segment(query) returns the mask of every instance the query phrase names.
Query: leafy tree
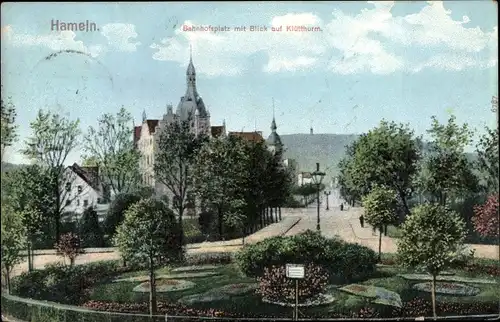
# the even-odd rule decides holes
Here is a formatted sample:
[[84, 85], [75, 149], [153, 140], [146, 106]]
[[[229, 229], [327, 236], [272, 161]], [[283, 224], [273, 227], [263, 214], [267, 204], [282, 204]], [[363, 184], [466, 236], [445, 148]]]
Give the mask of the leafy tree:
[[379, 228], [379, 249], [378, 260], [381, 261], [381, 254], [382, 234], [384, 227], [395, 222], [397, 218], [396, 212], [397, 208], [397, 193], [391, 189], [375, 186], [370, 193], [363, 198], [364, 216], [365, 219], [371, 226]]
[[246, 181], [246, 176], [245, 172], [248, 161], [248, 156], [245, 152], [245, 144], [242, 139], [234, 136], [230, 136], [226, 138], [216, 139], [212, 140], [202, 148], [197, 156], [194, 174], [196, 178], [195, 192], [202, 202], [209, 210], [213, 210], [217, 217], [219, 235], [222, 237], [224, 224], [240, 226], [239, 220], [244, 219], [240, 211], [243, 211], [245, 202], [245, 192], [242, 187]]
[[82, 165], [82, 166], [89, 167], [93, 167], [98, 166], [98, 160], [95, 156], [91, 156], [87, 158], [83, 158]]
[[346, 147], [346, 153], [345, 157], [340, 160], [338, 164], [339, 174], [338, 178], [338, 182], [340, 190], [340, 194], [344, 200], [346, 200], [350, 205], [354, 205], [355, 201], [360, 199], [364, 192], [360, 187], [355, 184], [351, 175], [353, 173], [352, 168], [354, 156], [356, 151], [356, 147], [357, 141], [355, 141]]
[[[1, 160], [3, 161], [4, 152], [6, 147], [11, 146], [17, 137], [17, 125], [15, 125], [16, 114], [15, 107], [10, 97], [9, 96], [5, 102], [2, 98], [0, 101], [1, 113]], [[3, 93], [3, 86], [2, 89], [2, 97], [4, 96]]]
[[420, 158], [420, 140], [414, 137], [414, 132], [406, 126], [392, 122], [381, 121], [380, 125], [366, 134], [362, 135], [353, 146], [352, 157], [349, 161], [347, 167], [342, 163], [341, 174], [344, 170], [344, 180], [349, 179], [349, 187], [359, 189], [361, 195], [367, 194], [373, 187], [377, 185], [390, 187], [397, 192], [399, 200], [408, 215], [409, 209], [407, 202], [412, 192], [412, 181], [414, 176], [417, 171], [417, 163]]
[[478, 205], [474, 207], [474, 216], [472, 220], [476, 231], [483, 236], [488, 236], [499, 237], [499, 224], [498, 220], [499, 198], [497, 193], [493, 195], [489, 196], [485, 204], [483, 205]]
[[104, 247], [104, 242], [102, 230], [99, 223], [98, 216], [97, 212], [92, 207], [88, 207], [83, 213], [79, 227], [79, 236], [81, 236], [82, 243], [82, 247]]
[[62, 235], [59, 240], [54, 246], [57, 252], [57, 254], [61, 255], [70, 260], [70, 266], [74, 266], [76, 257], [84, 253], [84, 249], [82, 248], [81, 241], [78, 235], [70, 232], [71, 233], [66, 233]]
[[178, 242], [180, 241], [179, 234], [181, 234], [180, 223], [177, 222], [174, 212], [167, 207], [163, 202], [151, 198], [147, 198], [140, 201], [129, 208], [126, 212], [124, 221], [118, 228], [114, 241], [124, 259], [131, 262], [140, 264], [147, 263], [149, 272], [150, 298], [150, 314], [155, 315], [157, 310], [156, 295], [155, 270], [159, 265], [171, 262], [175, 262], [183, 259], [183, 246]]
[[60, 234], [61, 216], [66, 206], [64, 202], [69, 196], [65, 184], [71, 184], [76, 177], [72, 171], [68, 171], [64, 165], [70, 152], [74, 150], [78, 144], [78, 138], [80, 134], [79, 125], [79, 120], [71, 121], [56, 114], [52, 114], [50, 111], [46, 113], [39, 109], [36, 119], [30, 124], [32, 131], [32, 136], [27, 139], [26, 143], [26, 147], [23, 151], [24, 155], [36, 162], [47, 170], [52, 178], [49, 182], [51, 194], [50, 195], [55, 205], [53, 211], [53, 216], [55, 227], [55, 239], [57, 244]]
[[459, 263], [464, 263], [470, 257], [464, 254], [464, 241], [466, 237], [466, 232], [465, 223], [455, 212], [448, 210], [443, 206], [438, 204], [424, 204], [414, 208], [411, 216], [408, 217], [402, 226], [401, 231], [402, 236], [398, 241], [398, 249], [397, 254], [399, 263], [407, 267], [424, 267], [432, 277], [432, 304], [434, 317], [436, 317], [436, 300], [435, 296], [436, 282], [436, 276], [442, 271]]
[[482, 136], [476, 148], [476, 151], [478, 155], [478, 161], [479, 169], [482, 171], [486, 178], [486, 184], [489, 192], [499, 192], [499, 136], [498, 127], [495, 131], [486, 127], [487, 133]]
[[25, 167], [14, 169], [6, 173], [2, 180], [2, 189], [5, 193], [4, 202], [9, 204], [13, 211], [22, 215], [22, 223], [26, 234], [28, 257], [28, 267], [30, 271], [33, 269], [33, 245], [36, 239], [41, 236], [47, 225], [48, 219], [52, 218], [54, 211], [55, 204], [51, 190], [53, 186], [51, 173], [43, 167], [36, 165], [30, 165]]
[[431, 135], [432, 141], [422, 163], [419, 175], [416, 181], [421, 192], [431, 195], [431, 201], [436, 201], [443, 205], [447, 205], [450, 200], [464, 194], [478, 191], [478, 180], [473, 171], [473, 164], [466, 158], [465, 149], [472, 141], [473, 132], [469, 128], [466, 123], [461, 126], [457, 125], [455, 116], [451, 116], [446, 125], [440, 124], [436, 117], [432, 117], [432, 126], [427, 132]]
[[[156, 176], [156, 180], [162, 184], [168, 189], [172, 196], [172, 209], [177, 212], [179, 222], [182, 223], [183, 216], [188, 204], [188, 196], [189, 192], [193, 187], [193, 164], [195, 156], [207, 138], [202, 135], [196, 135], [191, 129], [190, 124], [192, 120], [190, 116], [187, 120], [177, 120], [170, 123], [160, 135], [158, 146], [158, 152], [155, 158], [154, 169]], [[183, 240], [183, 233], [179, 236]]]
[[130, 192], [135, 189], [140, 181], [139, 164], [140, 153], [134, 146], [133, 138], [129, 131], [133, 120], [131, 114], [122, 107], [116, 116], [109, 114], [105, 114], [100, 117], [98, 121], [98, 128], [89, 127], [87, 135], [84, 138], [84, 149], [87, 154], [86, 160], [95, 162], [99, 169], [102, 181], [108, 183], [115, 194]]
[[22, 261], [23, 257], [21, 253], [26, 247], [26, 232], [22, 220], [22, 215], [13, 211], [14, 210], [2, 201], [1, 208], [1, 260], [2, 268], [7, 284], [8, 291], [10, 294], [11, 286], [10, 279], [12, 270], [14, 266]]
[[112, 236], [115, 234], [117, 228], [123, 220], [126, 211], [134, 204], [141, 200], [141, 195], [134, 193], [124, 193], [116, 196], [110, 205], [104, 222], [104, 226], [105, 234]]
[[215, 217], [213, 213], [209, 211], [204, 211], [199, 214], [199, 216], [198, 221], [201, 233], [207, 236], [212, 232], [213, 224]]

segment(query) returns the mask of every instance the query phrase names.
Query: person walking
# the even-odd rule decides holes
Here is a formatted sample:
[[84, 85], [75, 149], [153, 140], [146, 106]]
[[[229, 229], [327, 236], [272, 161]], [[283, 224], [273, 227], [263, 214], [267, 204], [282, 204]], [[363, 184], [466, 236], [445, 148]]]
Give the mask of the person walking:
[[364, 227], [364, 218], [362, 214], [359, 218], [360, 224], [363, 229]]

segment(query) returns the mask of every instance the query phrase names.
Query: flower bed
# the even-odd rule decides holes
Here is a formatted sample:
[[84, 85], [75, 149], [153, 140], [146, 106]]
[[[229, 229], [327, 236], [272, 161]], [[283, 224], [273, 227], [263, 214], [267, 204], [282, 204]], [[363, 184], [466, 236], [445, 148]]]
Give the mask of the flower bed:
[[474, 264], [470, 264], [464, 267], [465, 272], [466, 271], [475, 274], [484, 274], [489, 275], [493, 277], [500, 277], [500, 265], [484, 265]]
[[217, 268], [217, 266], [213, 265], [190, 265], [192, 266], [188, 266], [178, 267], [172, 270], [172, 272], [180, 273], [187, 272], [199, 271], [208, 270], [213, 270]]
[[[336, 300], [335, 299], [332, 294], [319, 294], [319, 295], [313, 298], [308, 299], [304, 302], [298, 304], [298, 307], [309, 307], [314, 306], [327, 305], [332, 303]], [[294, 307], [296, 303], [288, 303], [273, 301], [264, 298], [261, 300], [265, 303], [273, 304], [286, 307]]]
[[[457, 276], [442, 276], [438, 275], [436, 278], [437, 281], [444, 281], [464, 283], [481, 284], [496, 284], [497, 281], [490, 279], [472, 278]], [[407, 280], [422, 281], [432, 281], [432, 276], [425, 274], [398, 274], [398, 276], [403, 278]]]
[[370, 299], [372, 303], [397, 307], [402, 307], [402, 303], [400, 295], [395, 292], [386, 289], [381, 287], [361, 285], [357, 284], [353, 284], [340, 288], [339, 290], [352, 294]]
[[[480, 289], [470, 286], [462, 284], [454, 283], [437, 283], [436, 288], [436, 293], [439, 294], [453, 295], [468, 296], [474, 296], [480, 293]], [[431, 283], [429, 282], [414, 284], [413, 288], [419, 291], [427, 292], [431, 292]]]
[[[207, 277], [217, 275], [219, 274], [215, 272], [194, 272], [192, 273], [182, 273], [178, 274], [160, 275], [156, 278], [159, 280], [160, 279], [183, 279], [203, 277]], [[144, 282], [149, 281], [149, 276], [141, 275], [143, 276], [138, 276], [126, 278], [122, 278], [116, 279], [112, 282]]]
[[[195, 286], [196, 284], [190, 281], [185, 280], [163, 279], [156, 281], [156, 291], [160, 293], [163, 292], [170, 292], [184, 290], [189, 289]], [[133, 292], [150, 292], [150, 282], [144, 282], [134, 287]]]

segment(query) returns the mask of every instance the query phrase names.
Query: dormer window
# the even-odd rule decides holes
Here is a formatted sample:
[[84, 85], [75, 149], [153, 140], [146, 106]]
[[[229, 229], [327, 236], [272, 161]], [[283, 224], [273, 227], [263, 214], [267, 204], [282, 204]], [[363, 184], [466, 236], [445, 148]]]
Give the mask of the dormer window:
[[83, 190], [81, 185], [80, 184], [77, 188], [78, 190], [78, 194], [81, 194]]

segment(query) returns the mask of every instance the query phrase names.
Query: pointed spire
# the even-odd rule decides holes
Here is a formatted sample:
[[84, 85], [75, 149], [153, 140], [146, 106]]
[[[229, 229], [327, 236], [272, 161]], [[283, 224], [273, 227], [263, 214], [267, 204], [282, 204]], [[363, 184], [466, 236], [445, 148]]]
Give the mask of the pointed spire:
[[192, 44], [190, 44], [190, 63], [192, 63]]
[[147, 111], [143, 110], [142, 117], [142, 121], [145, 122], [147, 118], [146, 112]]
[[271, 127], [272, 132], [276, 132], [277, 126], [276, 127], [275, 116], [275, 111], [274, 98], [272, 99], [273, 105], [273, 117]]

